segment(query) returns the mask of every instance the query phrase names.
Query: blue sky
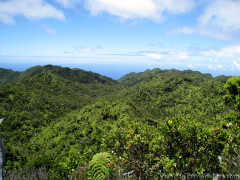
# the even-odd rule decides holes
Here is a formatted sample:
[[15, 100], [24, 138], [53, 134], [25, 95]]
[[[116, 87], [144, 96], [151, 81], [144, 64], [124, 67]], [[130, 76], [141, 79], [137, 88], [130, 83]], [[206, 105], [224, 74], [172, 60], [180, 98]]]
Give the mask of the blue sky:
[[154, 68], [169, 69], [174, 68], [182, 70], [187, 69], [197, 70], [206, 73], [210, 73], [214, 75], [240, 75], [240, 20], [240, 0], [124, 0], [11, 0], [0, 0], [0, 68], [11, 68], [15, 70], [23, 70], [31, 66], [50, 64], [81, 68], [87, 70], [91, 70], [114, 78], [118, 78], [131, 71], [142, 71]]

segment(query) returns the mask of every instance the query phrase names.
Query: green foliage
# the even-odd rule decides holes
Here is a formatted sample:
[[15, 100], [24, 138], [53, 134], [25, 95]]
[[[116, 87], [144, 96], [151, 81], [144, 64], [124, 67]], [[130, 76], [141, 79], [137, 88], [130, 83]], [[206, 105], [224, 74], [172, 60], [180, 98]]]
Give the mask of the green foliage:
[[[87, 158], [86, 153], [82, 154], [75, 150], [70, 150], [69, 154], [59, 162], [55, 162], [55, 163], [51, 169], [49, 170], [50, 174], [50, 179], [54, 180], [58, 180], [64, 179], [70, 175], [74, 173], [77, 168], [82, 166], [82, 165], [86, 164], [87, 160]], [[84, 175], [83, 173], [82, 175]]]
[[[224, 152], [222, 155], [222, 160], [225, 164], [226, 171], [229, 173], [234, 174], [239, 174], [240, 172], [240, 130], [239, 123], [235, 123], [237, 124], [233, 124], [231, 127], [227, 128], [228, 138]], [[239, 117], [238, 120], [239, 122]]]
[[[35, 137], [51, 124], [55, 122], [59, 118], [67, 114], [76, 109], [80, 109], [86, 105], [92, 103], [100, 98], [100, 97], [109, 96], [113, 93], [121, 88], [119, 85], [108, 78], [101, 76], [95, 81], [92, 80], [97, 74], [90, 75], [90, 72], [86, 73], [79, 70], [75, 70], [69, 74], [68, 69], [66, 74], [64, 74], [64, 69], [62, 70], [54, 66], [47, 66], [43, 67], [37, 67], [27, 70], [29, 75], [35, 75], [20, 82], [7, 84], [0, 88], [0, 117], [4, 119], [3, 123], [0, 126], [0, 131], [6, 146], [7, 154], [7, 161], [6, 168], [16, 168], [22, 166], [31, 159], [31, 155], [38, 152], [39, 148], [34, 141]], [[79, 77], [82, 72], [84, 79], [85, 77], [84, 83], [77, 82], [63, 77], [69, 75], [73, 75], [75, 72]], [[59, 70], [62, 75], [56, 75]], [[89, 75], [91, 79], [88, 81], [87, 75]], [[53, 73], [48, 72], [51, 69]]]
[[125, 127], [118, 128], [114, 129], [104, 137], [102, 146], [105, 151], [113, 151], [119, 159], [118, 165], [121, 166], [123, 172], [128, 172], [132, 170], [134, 171], [135, 176], [141, 179], [147, 179], [158, 176], [159, 172], [167, 174], [179, 174], [190, 173], [194, 174], [213, 173], [225, 173], [224, 164], [220, 161], [219, 157], [223, 153], [228, 137], [224, 130], [216, 129], [205, 129], [201, 123], [187, 117], [185, 118], [174, 118], [165, 122], [157, 127], [144, 124], [138, 122], [129, 124]]
[[94, 155], [92, 159], [89, 163], [89, 172], [92, 180], [102, 180], [109, 179], [111, 177], [113, 169], [111, 166], [112, 166], [112, 158], [110, 154], [106, 152], [101, 152], [103, 153], [98, 153]]
[[230, 78], [227, 82], [224, 87], [228, 90], [228, 93], [229, 94], [225, 95], [224, 100], [225, 98], [225, 103], [231, 106], [237, 110], [239, 113], [240, 111], [240, 77], [234, 77]]
[[206, 124], [211, 125], [217, 123], [223, 115], [227, 110], [224, 104], [223, 97], [225, 93], [223, 86], [224, 84], [219, 81], [217, 81], [212, 78], [208, 79], [204, 76], [195, 76], [183, 75], [173, 76], [175, 75], [164, 76], [160, 74], [151, 78], [146, 79], [132, 87], [124, 95], [128, 97], [134, 102], [136, 106], [141, 108], [147, 113], [149, 117], [163, 121], [167, 118], [182, 116], [186, 116], [187, 114], [191, 114], [191, 116]]
[[[159, 177], [159, 173], [170, 174], [178, 174], [191, 173], [195, 174], [212, 173], [239, 173], [239, 166], [240, 162], [239, 155], [240, 134], [239, 125], [239, 77], [231, 78], [224, 76], [214, 78], [210, 75], [189, 70], [185, 71], [156, 69], [138, 73], [131, 73], [116, 81], [98, 74], [77, 69], [64, 68], [57, 66], [48, 65], [34, 67], [22, 72], [5, 71], [5, 75], [0, 78], [0, 84], [5, 84], [0, 89], [0, 119], [4, 119], [0, 126], [0, 134], [5, 144], [7, 155], [6, 169], [21, 169], [25, 166], [29, 168], [43, 168], [48, 172], [50, 179], [84, 179], [91, 178], [116, 179], [127, 178], [126, 174], [139, 179], [150, 179]], [[224, 99], [232, 110], [228, 115], [229, 108], [225, 106]]]
[[231, 107], [233, 111], [230, 111], [230, 113], [226, 115], [224, 119], [223, 128], [226, 128], [227, 132], [229, 136], [227, 146], [223, 155], [223, 160], [226, 164], [226, 168], [229, 173], [240, 173], [240, 77], [231, 77], [227, 82], [224, 87], [228, 90], [228, 93], [224, 96], [225, 102], [225, 103]]
[[8, 82], [14, 81], [14, 79], [18, 76], [20, 72], [15, 72], [9, 69], [6, 69], [0, 68], [0, 78], [1, 76], [0, 81], [0, 87], [5, 84], [10, 83]]
[[175, 69], [169, 70], [162, 70], [158, 68], [154, 68], [156, 69], [150, 70], [149, 69], [143, 72], [137, 73], [132, 72], [132, 73], [127, 74], [118, 80], [118, 82], [128, 86], [132, 86], [143, 81], [147, 79], [150, 79], [154, 77], [159, 75], [165, 77], [174, 75], [177, 76], [187, 75], [193, 77], [201, 77], [205, 79], [208, 79], [212, 77], [210, 74], [201, 74], [200, 72], [196, 71], [189, 70], [181, 71]]
[[220, 156], [224, 149], [227, 141], [227, 137], [226, 133], [222, 130], [217, 128], [213, 129], [206, 129], [201, 123], [191, 119], [187, 117], [186, 119], [180, 118], [176, 119], [168, 120], [165, 125], [160, 128], [164, 139], [163, 145], [164, 149], [162, 160], [164, 165], [163, 171], [170, 173], [189, 173], [193, 174], [212, 173], [216, 172], [219, 173], [224, 173], [224, 170], [218, 157]]
[[103, 139], [102, 148], [106, 151], [110, 151], [115, 153], [118, 158], [118, 166], [120, 166], [122, 174], [129, 172], [133, 170], [135, 175], [141, 179], [145, 179], [150, 178], [158, 173], [159, 169], [158, 170], [159, 164], [158, 165], [159, 158], [158, 158], [161, 153], [161, 143], [162, 137], [158, 129], [148, 125], [138, 122], [130, 122], [125, 126], [118, 128], [112, 129]]
[[64, 68], [60, 67], [60, 66], [47, 65], [45, 66], [36, 66], [28, 69], [22, 72], [16, 72], [11, 70], [0, 68], [0, 86], [5, 85], [3, 84], [9, 83], [13, 81], [16, 82], [20, 82], [27, 79], [35, 76], [42, 73], [51, 73], [61, 77], [68, 80], [80, 83], [89, 84], [101, 83], [102, 84], [114, 84], [118, 83], [110, 78], [109, 78], [96, 73], [90, 72], [75, 68], [76, 69]]

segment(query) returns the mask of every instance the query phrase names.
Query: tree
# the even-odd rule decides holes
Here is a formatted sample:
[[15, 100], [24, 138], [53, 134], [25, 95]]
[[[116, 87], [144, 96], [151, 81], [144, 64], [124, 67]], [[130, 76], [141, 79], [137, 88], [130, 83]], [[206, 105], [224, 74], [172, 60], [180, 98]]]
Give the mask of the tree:
[[228, 94], [226, 96], [225, 94], [224, 100], [225, 98], [225, 103], [231, 107], [233, 107], [235, 111], [237, 111], [239, 115], [240, 111], [240, 76], [238, 77], [233, 77], [228, 80], [224, 87], [228, 90]]
[[229, 79], [226, 83], [224, 87], [228, 90], [228, 93], [224, 96], [225, 102], [225, 103], [231, 107], [233, 111], [229, 111], [231, 112], [224, 117], [225, 122], [222, 126], [227, 129], [229, 136], [227, 144], [227, 149], [226, 147], [225, 152], [223, 155], [223, 161], [225, 161], [227, 166], [226, 165], [227, 169], [230, 173], [239, 173], [240, 171], [240, 125], [239, 127], [240, 119], [240, 76], [236, 77], [233, 77]]
[[163, 157], [161, 158], [165, 172], [168, 173], [180, 174], [187, 173], [199, 174], [206, 173], [215, 173], [224, 172], [224, 170], [218, 156], [220, 156], [225, 146], [225, 143], [227, 138], [226, 133], [222, 130], [217, 128], [213, 129], [206, 129], [203, 124], [195, 120], [191, 119], [187, 116], [186, 118], [174, 118], [171, 120], [169, 120], [160, 128], [165, 140], [163, 143]]

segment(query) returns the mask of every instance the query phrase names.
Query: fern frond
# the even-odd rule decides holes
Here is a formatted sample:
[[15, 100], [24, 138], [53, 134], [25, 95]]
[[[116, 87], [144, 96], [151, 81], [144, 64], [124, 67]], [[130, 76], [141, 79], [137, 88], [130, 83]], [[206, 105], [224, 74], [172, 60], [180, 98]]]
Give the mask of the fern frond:
[[109, 170], [107, 166], [107, 165], [111, 160], [111, 155], [109, 153], [105, 152], [101, 153], [97, 153], [96, 156], [95, 154], [89, 164], [90, 172], [92, 180], [106, 180], [109, 175]]

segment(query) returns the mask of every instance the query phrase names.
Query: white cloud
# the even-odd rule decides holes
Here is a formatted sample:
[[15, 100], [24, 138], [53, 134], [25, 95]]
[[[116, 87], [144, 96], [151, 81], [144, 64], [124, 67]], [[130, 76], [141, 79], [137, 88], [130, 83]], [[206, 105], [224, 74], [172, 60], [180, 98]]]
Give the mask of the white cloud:
[[191, 64], [186, 65], [190, 68], [193, 68], [193, 65]]
[[233, 38], [235, 34], [236, 33], [240, 31], [240, 22], [238, 18], [236, 17], [240, 17], [240, 0], [214, 0], [210, 1], [203, 1], [202, 3], [198, 2], [198, 4], [199, 8], [202, 4], [205, 8], [203, 12], [198, 18], [195, 26], [190, 27], [186, 26], [185, 27], [177, 28], [172, 31], [172, 33], [192, 34], [194, 33], [201, 34], [201, 35], [214, 37], [218, 39], [227, 40], [232, 40], [232, 36]]
[[65, 19], [64, 15], [62, 12], [51, 5], [47, 3], [43, 0], [9, 0], [5, 1], [0, 0], [0, 22], [7, 23], [9, 24], [14, 23], [14, 17], [17, 16], [23, 16], [30, 19], [43, 18], [53, 18], [61, 20]]
[[226, 58], [232, 59], [232, 58], [236, 59], [240, 59], [240, 45], [236, 46], [229, 46], [218, 49], [212, 49], [205, 51], [204, 51], [201, 53], [205, 56], [213, 57]]
[[180, 0], [182, 1], [176, 0], [87, 0], [87, 7], [93, 15], [96, 15], [103, 12], [106, 12], [112, 15], [118, 16], [122, 19], [131, 19], [142, 18], [151, 19], [155, 21], [160, 21], [164, 19], [163, 15], [164, 13], [173, 14], [185, 13], [189, 11], [193, 8], [194, 4], [194, 0]]
[[224, 39], [230, 38], [229, 35], [230, 34], [240, 30], [240, 22], [238, 18], [236, 17], [240, 17], [240, 10], [239, 12], [240, 5], [240, 1], [238, 0], [214, 0], [205, 10], [203, 14], [198, 19], [200, 31], [204, 34], [217, 37], [217, 38]]
[[206, 27], [214, 28], [216, 27], [221, 29], [224, 31], [231, 31], [240, 30], [240, 22], [238, 18], [236, 18], [240, 16], [239, 6], [240, 8], [240, 1], [232, 0], [216, 0], [208, 7], [207, 7], [204, 13], [204, 14], [199, 17], [199, 21], [200, 25]]
[[208, 67], [209, 69], [214, 70], [223, 69], [223, 65], [219, 64], [209, 64]]
[[189, 54], [186, 52], [177, 52], [173, 51], [167, 52], [157, 52], [145, 51], [141, 51], [143, 52], [139, 52], [138, 54], [146, 56], [152, 58], [150, 59], [159, 60], [163, 59], [172, 60], [184, 60], [188, 58], [189, 58]]
[[189, 12], [195, 5], [195, 1], [193, 0], [180, 0], [182, 1], [176, 0], [155, 0], [156, 3], [159, 10], [160, 8], [161, 12], [166, 11], [166, 12], [176, 14]]
[[139, 54], [152, 58], [150, 59], [158, 60], [163, 59], [161, 58], [165, 57], [165, 55], [160, 53], [154, 52], [143, 52]]
[[233, 61], [233, 67], [238, 68], [236, 69], [240, 70], [240, 65], [237, 61]]

